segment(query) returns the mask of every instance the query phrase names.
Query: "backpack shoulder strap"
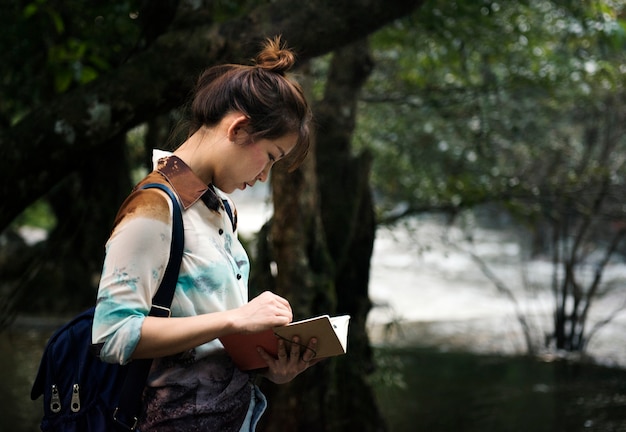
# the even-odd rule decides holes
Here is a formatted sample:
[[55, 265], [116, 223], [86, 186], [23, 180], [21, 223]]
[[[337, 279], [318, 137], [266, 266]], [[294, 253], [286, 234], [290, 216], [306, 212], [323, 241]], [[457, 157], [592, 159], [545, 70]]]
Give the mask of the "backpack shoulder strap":
[[167, 193], [173, 204], [173, 214], [172, 241], [170, 247], [170, 258], [161, 283], [157, 291], [152, 300], [152, 307], [150, 313], [153, 316], [170, 316], [170, 308], [179, 274], [182, 258], [184, 246], [184, 233], [182, 217], [182, 211], [176, 195], [166, 185], [159, 183], [150, 183], [143, 186], [142, 189], [153, 188], [157, 188]]
[[[151, 183], [143, 186], [142, 189], [151, 188], [156, 188], [160, 189], [168, 194], [173, 204], [173, 214], [172, 241], [170, 247], [170, 256], [163, 279], [152, 301], [151, 316], [170, 317], [170, 309], [180, 269], [184, 246], [184, 233], [181, 208], [176, 196], [166, 185], [159, 183]], [[131, 362], [122, 387], [120, 393], [118, 405], [113, 414], [113, 420], [125, 430], [134, 431], [138, 422], [138, 416], [141, 409], [141, 398], [152, 363], [152, 359], [136, 359]]]

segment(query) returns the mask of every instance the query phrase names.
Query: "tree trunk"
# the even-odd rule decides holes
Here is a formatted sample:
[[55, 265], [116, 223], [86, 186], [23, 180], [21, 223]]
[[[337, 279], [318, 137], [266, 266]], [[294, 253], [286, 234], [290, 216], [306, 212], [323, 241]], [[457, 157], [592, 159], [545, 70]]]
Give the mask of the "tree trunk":
[[[272, 181], [275, 211], [271, 224], [262, 231], [255, 269], [265, 275], [254, 286], [275, 286], [276, 291], [290, 300], [297, 319], [323, 313], [351, 315], [348, 355], [320, 362], [286, 386], [262, 383], [270, 404], [259, 430], [276, 431], [344, 431], [348, 430], [375, 431], [386, 430], [366, 377], [373, 368], [365, 321], [370, 308], [368, 293], [369, 266], [375, 233], [374, 211], [368, 185], [369, 157], [352, 158], [350, 148], [358, 93], [370, 70], [366, 44], [361, 42], [339, 51], [334, 57], [324, 100], [314, 109], [321, 132], [316, 137], [315, 151], [303, 168], [291, 175], [279, 170], [274, 171]], [[278, 273], [272, 282], [270, 261], [277, 263]]]
[[[255, 263], [255, 281], [253, 285], [259, 291], [269, 288], [288, 299], [292, 306], [296, 320], [320, 314], [332, 313], [335, 309], [334, 290], [332, 284], [332, 263], [326, 249], [319, 211], [319, 202], [314, 167], [314, 157], [309, 157], [304, 165], [294, 173], [288, 174], [277, 166], [272, 173], [272, 185], [274, 201], [274, 215], [270, 223], [263, 229], [259, 238], [259, 253]], [[302, 432], [330, 430], [325, 407], [329, 406], [331, 362], [326, 361], [311, 368], [289, 384], [278, 386], [266, 381], [261, 384], [270, 402], [268, 410], [259, 428], [260, 431]], [[273, 277], [271, 268], [274, 264], [278, 270]]]
[[370, 263], [375, 237], [376, 226], [374, 208], [369, 185], [371, 158], [369, 154], [362, 154], [356, 157], [352, 155], [351, 143], [360, 91], [372, 68], [367, 41], [360, 41], [339, 49], [333, 57], [324, 98], [315, 110], [318, 124], [317, 166], [321, 200], [321, 211], [327, 245], [335, 267], [334, 280], [337, 302], [337, 314], [351, 314], [349, 350], [347, 355], [337, 359], [334, 379], [338, 397], [333, 405], [336, 411], [334, 430], [350, 430], [375, 431], [384, 430], [384, 423], [378, 409], [371, 389], [365, 379], [373, 370], [372, 354], [366, 327], [366, 321], [371, 305], [368, 294]]

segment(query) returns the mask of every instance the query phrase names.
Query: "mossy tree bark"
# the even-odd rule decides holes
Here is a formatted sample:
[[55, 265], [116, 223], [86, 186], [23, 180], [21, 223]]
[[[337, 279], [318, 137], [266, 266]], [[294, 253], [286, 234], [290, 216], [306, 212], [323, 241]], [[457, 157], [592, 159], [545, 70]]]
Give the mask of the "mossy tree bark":
[[[263, 386], [270, 399], [270, 405], [260, 430], [300, 431], [343, 431], [348, 430], [377, 431], [384, 430], [385, 426], [366, 378], [373, 366], [365, 322], [370, 306], [368, 295], [369, 266], [375, 234], [375, 221], [372, 201], [368, 183], [370, 159], [367, 155], [353, 156], [350, 143], [353, 129], [358, 95], [371, 67], [366, 43], [362, 41], [335, 52], [324, 98], [314, 109], [319, 129], [315, 142], [315, 150], [304, 166], [292, 175], [277, 169], [273, 174], [272, 183], [275, 212], [272, 221], [265, 227], [259, 240], [259, 250], [255, 270], [259, 275], [254, 284], [257, 288], [270, 287], [291, 301], [296, 318], [304, 318], [318, 314], [351, 314], [351, 319], [348, 355], [321, 362], [308, 370], [291, 383], [282, 387], [264, 382]], [[277, 274], [271, 275], [272, 261], [276, 264]]]

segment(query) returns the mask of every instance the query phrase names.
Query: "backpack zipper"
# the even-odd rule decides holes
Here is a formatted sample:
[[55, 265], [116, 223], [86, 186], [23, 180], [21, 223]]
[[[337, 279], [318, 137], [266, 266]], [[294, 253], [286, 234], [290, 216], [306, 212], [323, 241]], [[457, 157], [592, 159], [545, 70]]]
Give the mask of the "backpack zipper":
[[51, 394], [50, 409], [53, 413], [57, 413], [60, 412], [62, 407], [58, 389], [55, 383], [51, 387]]
[[79, 386], [78, 384], [74, 384], [72, 390], [72, 395], [70, 407], [72, 412], [77, 413], [75, 412], [79, 412], [81, 407], [80, 402]]

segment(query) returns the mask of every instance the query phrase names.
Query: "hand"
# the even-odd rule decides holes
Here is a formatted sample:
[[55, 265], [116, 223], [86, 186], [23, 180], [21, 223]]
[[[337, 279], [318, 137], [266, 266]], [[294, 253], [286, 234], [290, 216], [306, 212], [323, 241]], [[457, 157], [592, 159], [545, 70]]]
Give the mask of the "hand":
[[239, 308], [232, 310], [236, 315], [235, 322], [238, 327], [238, 332], [250, 333], [262, 331], [272, 327], [285, 325], [292, 321], [293, 315], [291, 307], [287, 300], [271, 292], [266, 291]]
[[268, 365], [268, 369], [264, 374], [265, 377], [276, 384], [282, 384], [290, 381], [305, 370], [310, 366], [318, 362], [321, 359], [315, 359], [315, 351], [317, 344], [317, 338], [310, 338], [307, 347], [301, 355], [301, 345], [298, 337], [295, 335], [288, 351], [284, 339], [278, 339], [277, 359], [270, 355], [261, 347], [258, 348], [259, 353]]

